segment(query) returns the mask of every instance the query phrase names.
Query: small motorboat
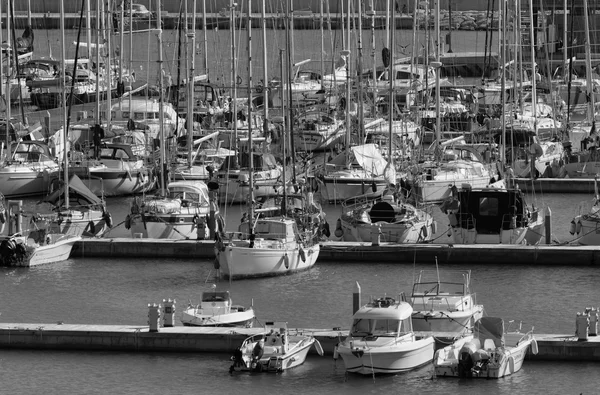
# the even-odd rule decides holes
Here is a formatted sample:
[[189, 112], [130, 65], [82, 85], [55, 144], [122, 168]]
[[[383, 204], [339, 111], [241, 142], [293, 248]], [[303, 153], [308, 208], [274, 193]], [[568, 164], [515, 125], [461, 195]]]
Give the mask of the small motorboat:
[[390, 297], [384, 297], [373, 300], [358, 310], [353, 316], [353, 323], [348, 337], [336, 346], [334, 353], [334, 358], [340, 355], [344, 362], [346, 371], [368, 375], [382, 373], [398, 373], [408, 371], [430, 363], [434, 355], [435, 342], [433, 336], [419, 337], [413, 332], [412, 323], [412, 307], [403, 297], [398, 301]]
[[229, 291], [216, 291], [216, 285], [213, 285], [213, 290], [202, 292], [202, 299], [200, 305], [195, 305], [189, 304], [182, 314], [181, 321], [184, 326], [200, 326], [223, 327], [252, 327], [255, 317], [255, 313], [252, 306], [248, 307], [237, 305], [233, 305]]
[[0, 238], [0, 266], [13, 266], [30, 267], [59, 262], [69, 259], [73, 246], [77, 241], [81, 240], [81, 236], [69, 234], [63, 234], [49, 233], [41, 240], [37, 239], [38, 232], [32, 232], [27, 236], [17, 233], [10, 236]]
[[475, 325], [473, 335], [437, 351], [434, 360], [434, 370], [436, 376], [441, 377], [500, 378], [518, 372], [521, 368], [529, 347], [534, 355], [538, 353], [537, 343], [531, 331], [524, 334], [519, 331], [505, 333], [503, 319], [496, 317], [482, 317]]
[[413, 308], [412, 319], [414, 331], [449, 332], [462, 334], [471, 332], [475, 322], [483, 316], [483, 305], [476, 304], [475, 295], [470, 288], [471, 274], [470, 270], [451, 270], [447, 271], [429, 270], [421, 270], [413, 286], [410, 302]]
[[265, 325], [265, 332], [245, 339], [241, 346], [236, 349], [231, 359], [233, 362], [230, 368], [230, 373], [237, 371], [272, 372], [281, 372], [300, 365], [304, 363], [310, 348], [314, 346], [319, 355], [323, 356], [323, 350], [321, 344], [313, 336], [297, 333], [293, 334], [288, 331], [287, 323], [283, 322], [267, 322]]

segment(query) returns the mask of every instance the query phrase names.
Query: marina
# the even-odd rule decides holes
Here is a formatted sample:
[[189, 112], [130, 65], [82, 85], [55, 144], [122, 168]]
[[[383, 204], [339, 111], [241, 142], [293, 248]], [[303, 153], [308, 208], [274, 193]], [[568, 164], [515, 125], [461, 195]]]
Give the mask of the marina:
[[512, 0], [502, 9], [467, 10], [463, 1], [407, 2], [336, 3], [332, 14], [325, 0], [303, 4], [214, 3], [201, 12], [159, 1], [116, 4], [62, 4], [41, 10], [41, 4], [1, 7], [3, 47], [0, 80], [6, 86], [0, 136], [0, 344], [6, 391], [17, 393], [222, 393], [361, 394], [375, 392], [438, 393], [595, 393], [593, 379], [600, 355], [598, 277], [593, 270], [600, 262], [600, 197], [597, 176], [600, 144], [596, 129], [599, 78], [594, 65], [596, 15], [587, 16], [597, 0], [587, 0], [568, 11], [555, 1], [525, 4]]

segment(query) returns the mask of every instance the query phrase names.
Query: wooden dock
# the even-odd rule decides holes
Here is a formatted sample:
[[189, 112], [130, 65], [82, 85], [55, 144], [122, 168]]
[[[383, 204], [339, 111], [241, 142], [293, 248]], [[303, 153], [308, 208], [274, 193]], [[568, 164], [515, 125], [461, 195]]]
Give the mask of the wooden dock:
[[[151, 332], [148, 326], [140, 325], [100, 325], [9, 323], [1, 323], [0, 328], [0, 349], [63, 350], [141, 352], [230, 353], [248, 337], [262, 332], [264, 328], [210, 328], [177, 326], [160, 328], [155, 332]], [[529, 350], [526, 358], [534, 360], [555, 361], [600, 361], [600, 336], [590, 336], [586, 341], [579, 341], [574, 335], [544, 334], [536, 334], [535, 338], [538, 344], [538, 355], [533, 355]], [[326, 355], [332, 356], [336, 344], [348, 335], [348, 331], [336, 328], [332, 330], [324, 329], [290, 329], [290, 334], [309, 334], [314, 336], [321, 344]], [[440, 348], [448, 344], [454, 335], [446, 333], [432, 333], [436, 339], [436, 348]], [[429, 333], [421, 332], [417, 336], [424, 336]], [[317, 353], [313, 348], [310, 353]]]
[[[594, 266], [600, 264], [600, 246], [546, 245], [534, 246], [499, 244], [489, 245], [429, 244], [404, 244], [382, 243], [376, 247], [369, 243], [347, 242], [330, 242], [322, 242], [318, 262], [362, 262], [366, 264], [387, 263], [411, 263], [418, 262], [429, 263], [437, 260], [441, 264], [472, 264], [483, 265], [487, 264], [534, 265], [563, 265]], [[125, 238], [101, 239], [87, 238], [76, 243], [71, 254], [72, 258], [98, 257], [143, 258], [147, 257], [160, 258], [211, 259], [215, 258], [214, 241], [141, 239]]]

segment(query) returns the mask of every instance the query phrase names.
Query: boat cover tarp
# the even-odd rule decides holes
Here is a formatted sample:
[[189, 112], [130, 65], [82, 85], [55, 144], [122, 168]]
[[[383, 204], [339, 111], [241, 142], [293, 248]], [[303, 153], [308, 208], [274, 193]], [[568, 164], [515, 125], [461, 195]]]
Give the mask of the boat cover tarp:
[[[70, 175], [68, 186], [69, 188], [69, 200], [77, 200], [86, 202], [90, 205], [96, 205], [102, 203], [101, 199], [92, 192], [90, 190], [77, 175]], [[64, 183], [57, 189], [53, 192], [45, 197], [42, 201], [47, 202], [57, 207], [62, 207], [65, 203], [64, 198], [65, 194], [66, 184]]]
[[502, 318], [496, 317], [482, 317], [475, 323], [474, 330], [475, 337], [479, 339], [482, 346], [484, 345], [486, 339], [490, 339], [494, 340], [496, 347], [500, 347], [504, 346], [504, 323]]
[[382, 156], [375, 144], [365, 144], [362, 145], [351, 147], [357, 162], [363, 169], [369, 172], [374, 176], [383, 176], [387, 165], [387, 161]]

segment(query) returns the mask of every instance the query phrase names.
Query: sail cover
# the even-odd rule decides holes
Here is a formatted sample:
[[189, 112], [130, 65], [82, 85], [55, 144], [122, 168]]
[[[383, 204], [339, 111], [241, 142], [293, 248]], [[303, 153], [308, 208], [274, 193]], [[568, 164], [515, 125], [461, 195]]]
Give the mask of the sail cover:
[[[77, 175], [72, 175], [69, 179], [69, 188], [70, 200], [77, 200], [82, 201], [90, 205], [102, 204], [102, 200], [89, 190], [89, 189]], [[63, 183], [60, 188], [57, 189], [53, 192], [45, 197], [42, 201], [47, 202], [57, 207], [60, 207], [66, 203], [64, 201], [66, 184]]]
[[372, 176], [383, 176], [387, 165], [387, 161], [382, 156], [379, 150], [375, 144], [366, 144], [362, 145], [351, 147], [356, 160], [361, 167], [372, 174]]

